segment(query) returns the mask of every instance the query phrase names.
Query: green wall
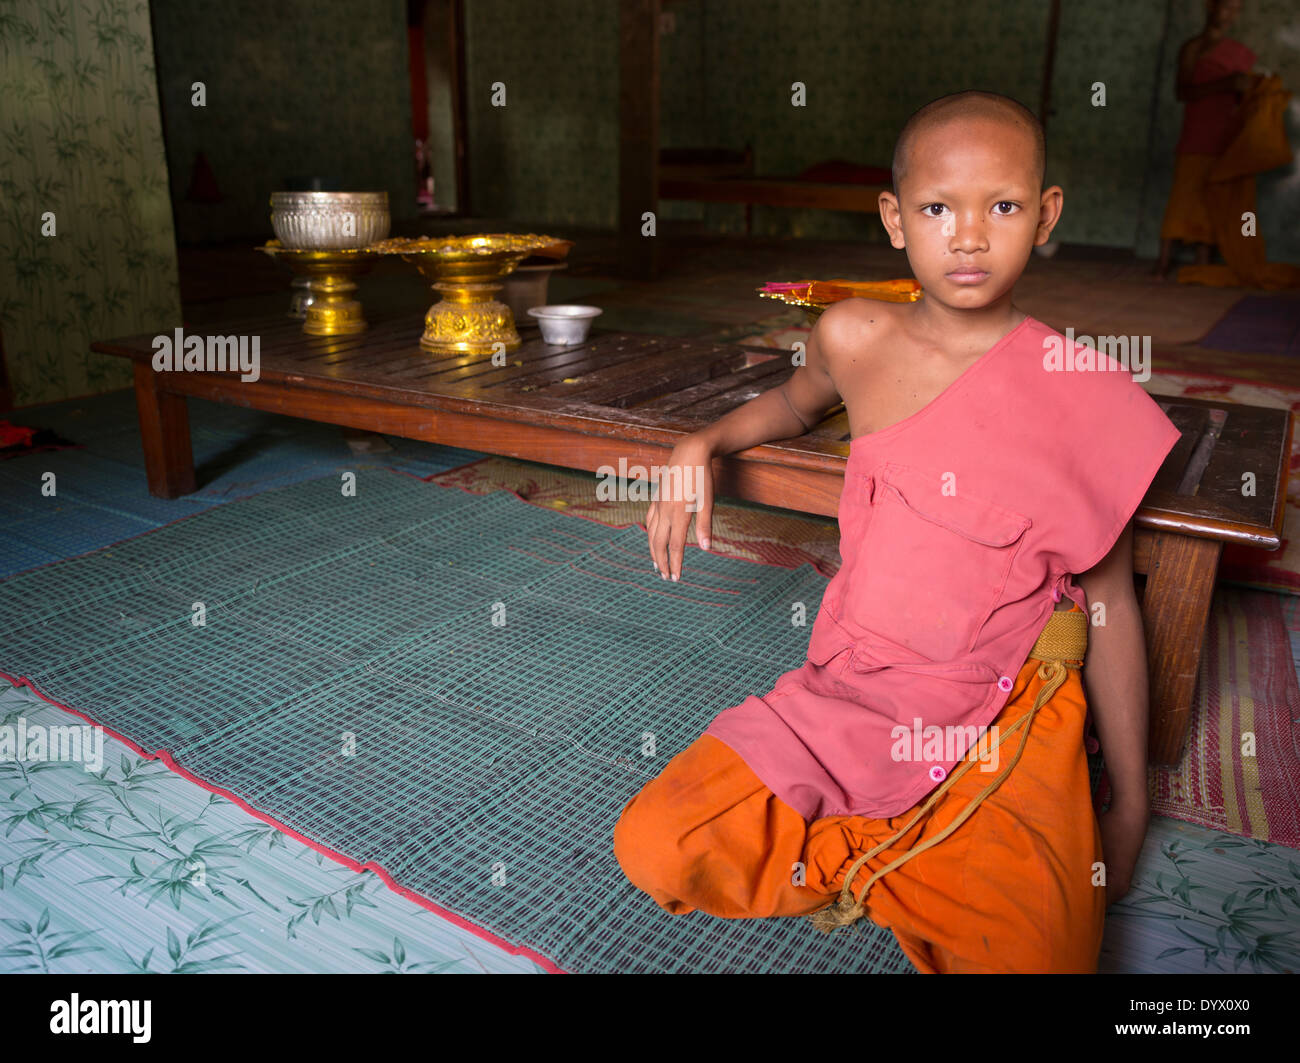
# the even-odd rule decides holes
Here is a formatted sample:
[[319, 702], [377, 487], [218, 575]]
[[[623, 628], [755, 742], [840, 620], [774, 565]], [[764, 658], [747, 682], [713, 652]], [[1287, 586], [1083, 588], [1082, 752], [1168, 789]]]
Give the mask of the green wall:
[[[91, 340], [175, 327], [180, 322], [175, 250], [156, 92], [152, 40], [147, 6], [110, 0], [10, 0], [0, 10], [0, 326], [17, 406], [106, 390], [131, 382], [128, 362], [88, 352]], [[55, 236], [42, 235], [42, 214], [54, 213]]]
[[[235, 239], [271, 239], [268, 195], [293, 176], [335, 176], [346, 190], [388, 191], [394, 221], [415, 217], [415, 173], [409, 90], [405, 0], [154, 0], [152, 5], [170, 176], [178, 236], [182, 244]], [[208, 158], [222, 202], [198, 203], [187, 200], [196, 151]], [[193, 83], [206, 85], [206, 107], [192, 106]]]
[[[1141, 211], [1148, 136], [1164, 16], [1163, 3], [1133, 3], [1127, 0], [1091, 0], [1086, 4], [1063, 1], [1047, 126], [1048, 155], [1047, 180], [1064, 190], [1064, 210], [1054, 238], [1060, 242], [1132, 248]], [[1104, 85], [1105, 106], [1094, 105], [1094, 83]]]
[[[943, 0], [914, 0], [910, 3], [783, 0], [754, 4], [739, 0], [709, 0], [671, 6], [677, 30], [662, 38], [661, 146], [716, 145], [739, 148], [752, 143], [758, 173], [792, 174], [817, 161], [832, 158], [888, 167], [898, 130], [915, 109], [937, 96], [975, 86], [1005, 93], [1036, 107], [1041, 84], [1042, 44], [1046, 36], [1048, 0], [1009, 0], [1003, 3], [966, 4]], [[772, 235], [886, 241], [877, 215], [755, 207], [754, 232]], [[743, 231], [743, 207], [666, 203], [665, 217], [702, 217], [728, 231]], [[791, 85], [797, 81], [806, 85], [806, 106], [791, 105]]]
[[[1038, 111], [1049, 10], [1049, 0], [911, 0], [695, 0], [664, 5], [675, 27], [661, 36], [661, 146], [753, 146], [758, 173], [792, 173], [827, 157], [888, 166], [898, 129], [913, 110], [939, 95], [972, 87], [1006, 93]], [[615, 227], [617, 211], [617, 4], [609, 0], [561, 0], [538, 6], [507, 0], [468, 0], [467, 55], [470, 169], [476, 211], [544, 223]], [[1052, 84], [1047, 179], [1064, 187], [1066, 207], [1057, 235], [1066, 242], [1135, 248], [1151, 257], [1170, 178], [1182, 107], [1173, 99], [1173, 65], [1180, 42], [1199, 30], [1204, 0], [1164, 0], [1136, 4], [1119, 0], [1064, 0]], [[1291, 0], [1248, 0], [1234, 32], [1291, 85], [1300, 90], [1300, 35]], [[876, 216], [756, 207], [753, 224], [758, 234], [885, 241]], [[1300, 179], [1295, 167], [1260, 178], [1260, 223], [1274, 258], [1300, 259]], [[699, 219], [716, 231], [742, 231], [743, 207], [665, 201], [659, 211], [664, 218]], [[499, 80], [507, 85], [507, 107], [490, 107], [490, 84]], [[807, 107], [792, 107], [790, 85], [797, 80], [807, 85]], [[1106, 107], [1092, 104], [1092, 84], [1106, 85]]]
[[[613, 229], [616, 216], [618, 168], [618, 3], [614, 0], [547, 0], [546, 4], [511, 0], [466, 0], [466, 95], [469, 180], [475, 214]], [[505, 84], [505, 107], [492, 106], [493, 83]]]

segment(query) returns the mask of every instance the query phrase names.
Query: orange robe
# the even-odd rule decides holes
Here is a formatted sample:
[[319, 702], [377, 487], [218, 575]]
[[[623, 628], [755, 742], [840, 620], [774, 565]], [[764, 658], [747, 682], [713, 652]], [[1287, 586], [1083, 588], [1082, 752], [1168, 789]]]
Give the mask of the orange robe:
[[1209, 211], [1206, 179], [1217, 158], [1213, 155], [1181, 153], [1176, 155], [1171, 188], [1160, 232], [1161, 240], [1172, 239], [1190, 243], [1214, 244], [1216, 238], [1213, 221]]
[[[921, 972], [1095, 972], [1099, 956], [1106, 890], [1095, 882], [1094, 865], [1101, 860], [1101, 838], [1093, 808], [1083, 739], [1086, 705], [1080, 674], [1072, 668], [1059, 688], [1032, 717], [1022, 752], [1008, 775], [952, 834], [869, 885], [864, 903], [870, 920], [892, 931], [905, 953]], [[805, 915], [827, 907], [842, 890], [846, 874], [861, 855], [888, 841], [855, 875], [850, 891], [858, 899], [874, 873], [946, 829], [997, 776], [975, 767], [956, 779], [934, 806], [892, 842], [925, 803], [887, 820], [833, 815], [810, 823], [772, 793], [728, 745], [706, 733], [674, 759], [626, 805], [614, 833], [615, 855], [629, 880], [671, 914], [684, 914], [699, 909], [727, 919]], [[1003, 732], [1029, 713], [1046, 681], [1032, 656], [1019, 671], [1009, 700], [994, 722]], [[998, 751], [1005, 769], [1024, 732], [1007, 737]]]
[[[1277, 76], [1262, 79], [1242, 101], [1240, 128], [1222, 153], [1204, 167], [1202, 212], [1209, 218], [1214, 233], [1210, 241], [1218, 245], [1225, 264], [1183, 266], [1178, 272], [1178, 282], [1218, 286], [1247, 286], [1273, 290], [1300, 287], [1300, 265], [1268, 261], [1264, 239], [1257, 218], [1251, 234], [1242, 218], [1256, 213], [1256, 174], [1291, 163], [1292, 156], [1285, 129], [1288, 94]], [[1180, 156], [1178, 160], [1205, 160], [1203, 156]]]
[[[1210, 216], [1206, 179], [1216, 160], [1231, 140], [1239, 124], [1238, 106], [1235, 93], [1225, 92], [1185, 102], [1181, 134], [1177, 143], [1172, 185], [1160, 233], [1161, 238], [1211, 244], [1216, 242], [1214, 226]], [[1255, 54], [1243, 44], [1230, 38], [1223, 38], [1198, 59], [1191, 80], [1194, 86], [1251, 70], [1256, 60]]]

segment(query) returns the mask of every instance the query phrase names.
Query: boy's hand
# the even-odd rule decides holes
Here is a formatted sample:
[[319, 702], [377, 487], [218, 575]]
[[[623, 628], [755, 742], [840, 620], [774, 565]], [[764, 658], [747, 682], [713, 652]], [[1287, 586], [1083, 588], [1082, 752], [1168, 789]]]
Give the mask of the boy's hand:
[[1136, 801], [1114, 804], [1098, 818], [1106, 877], [1106, 901], [1107, 907], [1119, 900], [1129, 891], [1138, 858], [1147, 832], [1150, 814], [1148, 803]]
[[674, 448], [667, 466], [660, 468], [657, 499], [651, 503], [647, 517], [648, 545], [656, 568], [663, 578], [677, 580], [680, 575], [684, 550], [692, 514], [696, 514], [697, 539], [703, 549], [709, 550], [713, 501], [712, 450], [694, 436], [688, 436]]

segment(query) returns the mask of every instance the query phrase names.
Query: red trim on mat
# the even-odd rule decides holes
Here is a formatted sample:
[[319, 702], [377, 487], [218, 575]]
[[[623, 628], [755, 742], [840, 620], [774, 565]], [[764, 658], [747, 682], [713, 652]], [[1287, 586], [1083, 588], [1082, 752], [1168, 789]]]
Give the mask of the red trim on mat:
[[[211, 784], [193, 774], [176, 762], [168, 750], [148, 752], [126, 737], [102, 725], [89, 715], [47, 696], [29, 678], [12, 676], [0, 668], [0, 675], [15, 687], [26, 686], [44, 701], [83, 719], [107, 733], [147, 760], [161, 760], [168, 769], [207, 791], [226, 798], [249, 814], [353, 871], [369, 870], [377, 875], [390, 890], [427, 909], [511, 954], [528, 957], [551, 973], [568, 973], [551, 959], [524, 946], [516, 946], [397, 883], [383, 867], [373, 862], [362, 864], [299, 833], [250, 805], [236, 794]], [[248, 495], [232, 498], [107, 545], [92, 548], [74, 557], [83, 557], [200, 516], [216, 506], [226, 505], [265, 492], [255, 491]], [[533, 502], [506, 488], [497, 488], [506, 491], [529, 506], [610, 528], [623, 529], [634, 526], [646, 530], [644, 523], [615, 524], [577, 513], [565, 513]], [[443, 489], [457, 489], [477, 497], [484, 495], [459, 485], [447, 485], [433, 482], [435, 477], [454, 470], [445, 470], [425, 476], [390, 466], [380, 466], [386, 470]], [[784, 566], [767, 561], [711, 550], [705, 552], [766, 567], [794, 569], [797, 565]], [[23, 575], [73, 558], [59, 558], [12, 575]], [[484, 458], [454, 468], [462, 468], [488, 459]], [[701, 549], [697, 544], [686, 543], [686, 547]]]
[[121, 742], [138, 755], [148, 760], [161, 760], [168, 769], [205, 790], [228, 799], [249, 814], [316, 851], [355, 872], [370, 871], [377, 875], [390, 890], [511, 954], [526, 956], [553, 974], [568, 973], [549, 958], [523, 946], [516, 946], [396, 882], [382, 866], [372, 862], [362, 864], [307, 837], [260, 811], [232, 792], [208, 783], [181, 766], [166, 749], [149, 753], [128, 738], [99, 723], [87, 714], [63, 704], [45, 694], [29, 678], [13, 676], [0, 669], [0, 675], [16, 687], [26, 686], [44, 701], [81, 718]]

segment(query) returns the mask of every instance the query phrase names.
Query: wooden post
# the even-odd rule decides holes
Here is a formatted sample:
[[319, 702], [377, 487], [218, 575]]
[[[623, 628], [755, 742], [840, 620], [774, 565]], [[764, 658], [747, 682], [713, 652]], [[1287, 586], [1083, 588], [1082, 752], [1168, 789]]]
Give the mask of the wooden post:
[[648, 211], [655, 212], [658, 227], [659, 99], [659, 32], [660, 0], [620, 0], [620, 59], [619, 109], [620, 119], [619, 173], [619, 198], [620, 274], [638, 279], [653, 280], [658, 276], [660, 232], [653, 236], [642, 236], [643, 214]]
[[1143, 624], [1146, 630], [1149, 682], [1149, 763], [1174, 766], [1180, 761], [1190, 725], [1190, 715], [1222, 541], [1158, 532], [1151, 537], [1146, 586], [1142, 601]]
[[0, 412], [7, 412], [13, 408], [13, 393], [9, 378], [5, 359], [3, 337], [3, 331], [0, 329]]
[[1050, 5], [1039, 105], [1039, 118], [1045, 134], [1050, 115], [1052, 81], [1054, 74], [1055, 57], [1058, 43], [1060, 15], [1060, 0], [1051, 0]]
[[452, 68], [450, 74], [455, 147], [456, 215], [469, 216], [473, 213], [468, 169], [467, 138], [468, 121], [467, 112], [467, 94], [465, 80], [465, 16], [463, 0], [450, 0], [449, 11], [448, 35], [450, 44], [449, 55]]
[[146, 362], [136, 361], [134, 365], [135, 392], [149, 489], [153, 496], [170, 499], [193, 492], [196, 486], [186, 400], [184, 396], [166, 392], [159, 387], [158, 376]]

